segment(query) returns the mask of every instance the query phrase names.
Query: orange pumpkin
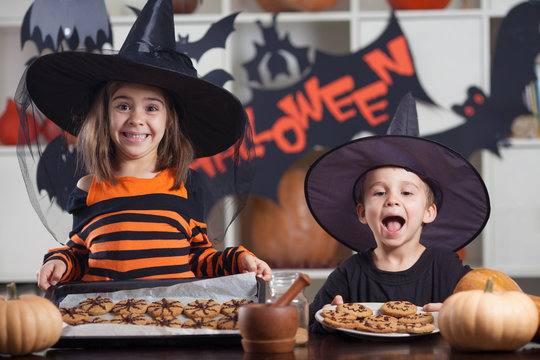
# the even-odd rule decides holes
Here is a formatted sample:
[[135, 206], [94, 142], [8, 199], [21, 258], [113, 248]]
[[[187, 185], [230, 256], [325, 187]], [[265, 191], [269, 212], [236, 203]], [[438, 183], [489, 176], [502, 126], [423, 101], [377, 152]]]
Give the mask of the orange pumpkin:
[[266, 11], [275, 13], [289, 11], [321, 11], [326, 10], [330, 8], [336, 4], [340, 0], [257, 0], [258, 4]]
[[61, 336], [63, 323], [61, 314], [58, 308], [49, 300], [36, 295], [25, 295], [17, 296], [15, 283], [8, 284], [8, 299], [0, 299], [0, 354], [23, 355], [44, 350], [55, 344]]
[[443, 9], [449, 4], [450, 0], [388, 0], [388, 3], [396, 10], [416, 10], [437, 9]]
[[442, 337], [455, 347], [467, 351], [513, 351], [527, 344], [533, 337], [538, 327], [538, 316], [534, 302], [525, 294], [520, 291], [493, 292], [493, 283], [489, 277], [483, 290], [469, 290], [456, 293], [445, 300], [440, 310], [438, 318], [438, 324]]
[[[0, 117], [0, 143], [7, 145], [17, 145], [18, 140], [19, 122], [18, 110], [16, 104], [12, 99], [8, 99], [5, 111]], [[39, 134], [39, 125], [32, 115], [28, 114], [27, 115], [29, 123], [29, 141], [34, 142], [37, 138]]]
[[[454, 293], [470, 290], [483, 289], [488, 278], [491, 277], [493, 282], [493, 291], [503, 292], [506, 291], [516, 291], [523, 292], [517, 283], [510, 277], [504, 273], [496, 270], [484, 268], [477, 268], [479, 269], [474, 269], [469, 272], [459, 281], [454, 290]], [[538, 313], [539, 318], [540, 316], [540, 297], [528, 294], [527, 295], [535, 303]], [[540, 324], [533, 339], [533, 341], [540, 343]]]
[[335, 266], [335, 256], [338, 249], [338, 243], [320, 227], [309, 211], [304, 194], [304, 182], [308, 167], [323, 151], [319, 151], [307, 155], [291, 167], [282, 177], [279, 183], [277, 197], [278, 203], [265, 198], [252, 197], [251, 202], [249, 229], [250, 249], [273, 267], [324, 267]]

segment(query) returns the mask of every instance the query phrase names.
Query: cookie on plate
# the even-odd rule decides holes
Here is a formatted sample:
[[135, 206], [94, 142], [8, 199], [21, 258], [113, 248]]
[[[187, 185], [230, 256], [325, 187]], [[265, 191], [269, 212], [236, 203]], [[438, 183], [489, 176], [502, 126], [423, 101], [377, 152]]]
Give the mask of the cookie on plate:
[[81, 309], [85, 311], [89, 314], [94, 316], [97, 315], [102, 315], [107, 313], [114, 307], [114, 303], [111, 299], [100, 296], [96, 296], [98, 297], [89, 298], [80, 302], [78, 306]]
[[348, 329], [354, 329], [359, 325], [359, 321], [355, 318], [351, 318], [349, 314], [342, 316], [339, 315], [334, 317], [324, 317], [323, 321], [324, 323], [333, 327], [343, 328]]
[[398, 326], [397, 321], [391, 321], [393, 320], [386, 321], [382, 321], [379, 319], [375, 320], [369, 318], [371, 317], [367, 317], [360, 320], [356, 329], [360, 331], [364, 331], [376, 333], [389, 333], [396, 332]]
[[89, 317], [89, 314], [85, 311], [77, 307], [64, 307], [59, 309], [62, 316], [63, 321], [67, 323], [72, 325], [81, 320]]
[[321, 316], [324, 318], [336, 318], [338, 317], [343, 318], [347, 318], [351, 320], [356, 320], [358, 316], [344, 312], [338, 312], [337, 310], [327, 309], [323, 309], [321, 312]]
[[188, 320], [186, 320], [182, 326], [183, 328], [196, 329], [217, 329], [217, 321], [212, 319], [206, 318], [192, 318]]
[[428, 312], [424, 313], [417, 313], [412, 315], [406, 316], [399, 318], [399, 322], [404, 324], [411, 323], [433, 323], [434, 319], [432, 313]]
[[242, 306], [252, 303], [253, 303], [253, 301], [245, 299], [231, 299], [231, 300], [224, 302], [221, 306], [221, 310], [220, 310], [222, 314], [227, 314], [238, 313], [238, 309]]
[[388, 315], [396, 317], [401, 317], [413, 315], [417, 312], [417, 306], [412, 303], [408, 301], [388, 301], [382, 305], [380, 309], [382, 313]]
[[238, 319], [238, 315], [236, 314], [227, 314], [220, 317], [217, 321], [217, 329], [224, 330], [238, 330], [239, 328]]
[[183, 312], [184, 306], [180, 301], [171, 299], [167, 299], [163, 298], [162, 300], [156, 301], [152, 303], [148, 306], [147, 311], [148, 315], [154, 318], [159, 317], [175, 317], [179, 315]]
[[343, 304], [338, 304], [336, 307], [336, 311], [342, 313], [347, 313], [355, 316], [359, 318], [370, 316], [373, 314], [373, 311], [369, 308], [359, 303], [345, 303]]
[[149, 321], [145, 324], [148, 325], [162, 327], [182, 328], [182, 324], [181, 322], [178, 318], [172, 317], [154, 317]]
[[111, 323], [116, 324], [127, 324], [140, 325], [144, 325], [147, 323], [147, 319], [144, 315], [140, 314], [118, 314], [112, 318]]
[[127, 300], [122, 300], [115, 304], [111, 310], [115, 315], [124, 314], [144, 314], [147, 310], [148, 305], [146, 300], [138, 299], [125, 299]]
[[435, 328], [434, 324], [430, 323], [399, 323], [398, 326], [398, 332], [404, 333], [417, 334], [421, 334], [433, 332]]
[[373, 315], [369, 317], [365, 318], [373, 322], [381, 322], [385, 323], [388, 322], [396, 324], [398, 323], [398, 318], [389, 315], [379, 314], [377, 315]]
[[191, 318], [213, 318], [220, 314], [221, 305], [214, 300], [210, 299], [204, 300], [199, 299], [194, 301], [187, 304], [184, 308], [184, 314]]

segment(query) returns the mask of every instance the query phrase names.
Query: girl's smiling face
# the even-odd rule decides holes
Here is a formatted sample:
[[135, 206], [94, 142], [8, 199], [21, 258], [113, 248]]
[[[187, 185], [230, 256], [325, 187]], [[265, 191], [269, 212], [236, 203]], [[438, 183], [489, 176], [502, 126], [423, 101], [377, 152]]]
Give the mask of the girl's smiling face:
[[156, 162], [158, 147], [164, 135], [167, 124], [167, 110], [165, 94], [158, 88], [141, 84], [127, 83], [113, 93], [109, 101], [109, 129], [111, 138], [115, 146], [117, 162], [143, 159]]
[[357, 209], [359, 220], [363, 223], [369, 225], [378, 244], [394, 248], [413, 240], [419, 241], [423, 224], [432, 222], [435, 218], [437, 210], [435, 204], [428, 204], [428, 185], [416, 174], [399, 167], [383, 167], [371, 171], [366, 175], [363, 186], [363, 203], [358, 204]]

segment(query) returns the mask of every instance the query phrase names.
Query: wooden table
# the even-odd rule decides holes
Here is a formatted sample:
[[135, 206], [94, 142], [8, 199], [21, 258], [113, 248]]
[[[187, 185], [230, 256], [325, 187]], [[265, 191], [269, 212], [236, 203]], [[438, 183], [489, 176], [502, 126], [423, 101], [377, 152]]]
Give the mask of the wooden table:
[[129, 348], [52, 349], [33, 355], [31, 359], [50, 359], [83, 360], [156, 359], [165, 360], [169, 359], [226, 360], [230, 359], [253, 360], [289, 360], [322, 359], [326, 360], [351, 359], [462, 359], [540, 359], [540, 344], [530, 343], [516, 352], [480, 353], [467, 353], [456, 351], [438, 334], [431, 335], [403, 340], [385, 341], [368, 341], [350, 337], [344, 334], [337, 333], [325, 335], [311, 334], [308, 345], [304, 347], [297, 347], [294, 352], [283, 354], [260, 354], [243, 352], [239, 340], [223, 344], [196, 344], [191, 346], [187, 345], [182, 347], [132, 347], [132, 343]]

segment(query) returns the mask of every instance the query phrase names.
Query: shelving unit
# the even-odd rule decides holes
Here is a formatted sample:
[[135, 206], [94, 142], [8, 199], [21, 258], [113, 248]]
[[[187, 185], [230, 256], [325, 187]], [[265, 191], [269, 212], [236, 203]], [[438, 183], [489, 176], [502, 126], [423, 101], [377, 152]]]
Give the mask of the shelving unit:
[[[504, 17], [510, 8], [521, 1], [515, 0], [469, 0], [471, 8], [463, 9], [463, 0], [452, 0], [449, 6], [444, 10], [398, 11], [396, 15], [409, 44], [420, 81], [430, 97], [443, 108], [442, 112], [448, 114], [452, 105], [461, 103], [466, 99], [467, 87], [476, 85], [488, 93], [490, 76], [491, 28], [492, 19]], [[2, 221], [0, 228], [0, 282], [12, 280], [33, 281], [44, 251], [57, 245], [39, 221], [27, 198], [20, 174], [14, 148], [4, 146], [0, 151], [0, 166], [4, 175], [1, 188], [3, 201], [0, 210]], [[346, 54], [364, 47], [377, 37], [386, 26], [391, 14], [385, 0], [340, 0], [334, 8], [318, 13], [282, 13], [277, 17], [279, 35], [289, 34], [292, 43], [296, 46], [304, 46], [335, 54]], [[195, 13], [175, 16], [178, 35], [189, 36], [191, 41], [199, 39], [211, 24], [234, 12], [241, 11], [235, 22], [235, 30], [227, 41], [226, 49], [214, 49], [208, 52], [195, 64], [201, 75], [221, 67], [234, 75], [235, 81], [225, 85], [246, 102], [251, 97], [245, 86], [248, 80], [242, 65], [255, 55], [255, 44], [262, 41], [261, 32], [256, 22], [260, 21], [267, 26], [272, 22], [272, 14], [263, 12], [254, 0], [221, 0], [217, 1], [204, 1]], [[3, 112], [5, 101], [13, 95], [27, 60], [38, 54], [33, 43], [27, 43], [21, 50], [19, 29], [22, 19], [32, 0], [0, 2], [0, 113]], [[106, 0], [113, 31], [114, 50], [120, 47], [136, 16], [125, 5], [141, 8], [145, 0]], [[480, 245], [473, 246], [469, 252], [474, 265], [499, 267], [499, 239], [493, 240], [500, 229], [487, 227]], [[455, 118], [442, 116], [440, 122], [434, 122], [419, 109], [420, 128], [424, 135], [455, 126]], [[483, 173], [488, 176], [494, 211], [490, 224], [499, 221], [498, 208], [500, 185], [492, 183], [488, 173], [493, 160], [488, 155], [482, 156]], [[538, 272], [538, 266], [525, 269], [507, 267], [511, 275], [531, 276]], [[299, 269], [318, 279], [325, 279], [331, 269]], [[279, 78], [271, 85], [278, 86], [294, 80], [294, 73], [292, 78]], [[520, 171], [529, 164], [522, 164], [519, 157], [512, 162]], [[538, 211], [539, 204], [530, 204]], [[513, 247], [514, 254], [521, 250]]]

